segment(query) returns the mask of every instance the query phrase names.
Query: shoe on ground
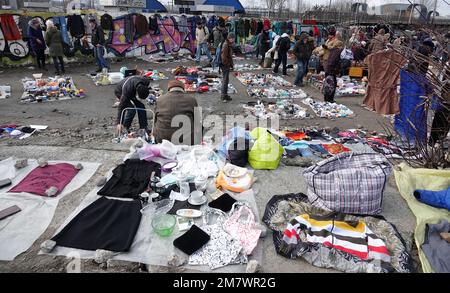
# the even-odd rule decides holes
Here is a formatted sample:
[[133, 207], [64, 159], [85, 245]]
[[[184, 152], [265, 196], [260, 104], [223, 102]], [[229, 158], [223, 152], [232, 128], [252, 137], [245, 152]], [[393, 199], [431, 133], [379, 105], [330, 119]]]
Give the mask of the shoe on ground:
[[98, 68], [95, 72], [100, 73], [98, 72], [102, 72], [102, 68]]

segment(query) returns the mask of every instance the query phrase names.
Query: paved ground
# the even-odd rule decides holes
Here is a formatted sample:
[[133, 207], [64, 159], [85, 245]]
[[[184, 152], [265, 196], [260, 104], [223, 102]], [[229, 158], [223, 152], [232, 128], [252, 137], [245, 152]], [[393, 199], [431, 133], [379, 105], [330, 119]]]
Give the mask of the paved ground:
[[[113, 86], [97, 87], [86, 75], [94, 66], [83, 64], [70, 64], [67, 71], [74, 79], [77, 86], [86, 90], [88, 96], [84, 99], [40, 104], [21, 105], [17, 103], [22, 91], [20, 80], [25, 77], [37, 72], [28, 68], [0, 69], [0, 84], [11, 84], [13, 92], [13, 98], [0, 101], [0, 123], [14, 123], [22, 125], [35, 124], [49, 125], [49, 130], [25, 140], [0, 140], [0, 160], [11, 156], [33, 158], [43, 157], [55, 160], [74, 160], [100, 162], [102, 166], [86, 186], [60, 201], [55, 217], [47, 230], [28, 251], [19, 256], [12, 262], [0, 262], [0, 272], [64, 272], [69, 261], [63, 257], [37, 256], [40, 243], [50, 237], [93, 187], [96, 179], [104, 174], [126, 155], [127, 147], [123, 145], [112, 143], [116, 112], [112, 107], [113, 101]], [[266, 203], [273, 195], [297, 192], [307, 192], [301, 168], [281, 166], [275, 171], [257, 171], [258, 182], [254, 185], [258, 206], [262, 215]], [[356, 117], [333, 120], [317, 118], [302, 120], [281, 121], [281, 127], [300, 127], [313, 125], [345, 128], [354, 128], [359, 125], [373, 131], [383, 131], [385, 125], [389, 124], [388, 120], [361, 107], [362, 98], [339, 98], [337, 101], [348, 106], [356, 113]], [[397, 226], [403, 236], [410, 241], [415, 225], [415, 219], [398, 192], [392, 177], [384, 193], [383, 208], [383, 216]], [[231, 81], [238, 91], [231, 103], [226, 104], [220, 103], [218, 94], [196, 94], [199, 104], [203, 109], [204, 115], [213, 114], [223, 116], [231, 114], [242, 114], [242, 104], [250, 101], [243, 85], [233, 76]], [[270, 234], [263, 240], [264, 250], [263, 272], [335, 272], [314, 267], [301, 260], [292, 261], [276, 255]], [[139, 272], [139, 265], [123, 262], [113, 262], [107, 270], [100, 268], [91, 261], [83, 261], [82, 270], [86, 272]], [[181, 63], [156, 65], [138, 60], [129, 60], [112, 64], [112, 69], [118, 71], [121, 66], [133, 67], [137, 65], [144, 69], [158, 69], [169, 75], [169, 66], [173, 67]], [[317, 90], [308, 87], [304, 89], [313, 97], [321, 98]], [[166, 89], [167, 81], [161, 81], [160, 88]], [[293, 82], [293, 71], [287, 79]]]

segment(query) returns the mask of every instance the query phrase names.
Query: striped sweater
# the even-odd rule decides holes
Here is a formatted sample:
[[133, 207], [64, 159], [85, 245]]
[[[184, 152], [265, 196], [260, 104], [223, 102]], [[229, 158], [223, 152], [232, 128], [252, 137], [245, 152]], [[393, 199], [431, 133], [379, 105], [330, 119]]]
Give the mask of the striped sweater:
[[291, 247], [304, 243], [316, 243], [345, 252], [349, 254], [357, 257], [363, 260], [379, 260], [383, 262], [390, 262], [390, 255], [384, 241], [377, 237], [367, 226], [363, 221], [348, 222], [340, 221], [332, 216], [316, 216], [304, 214], [294, 218], [288, 225], [283, 236], [283, 242]]

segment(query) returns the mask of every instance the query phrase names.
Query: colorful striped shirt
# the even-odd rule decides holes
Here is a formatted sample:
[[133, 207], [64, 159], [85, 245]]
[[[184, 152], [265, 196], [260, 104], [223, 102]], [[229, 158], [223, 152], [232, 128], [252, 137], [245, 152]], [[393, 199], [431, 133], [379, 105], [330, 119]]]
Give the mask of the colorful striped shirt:
[[[327, 247], [336, 249], [347, 253], [357, 257], [363, 260], [369, 260], [373, 259], [385, 262], [390, 262], [390, 254], [383, 240], [376, 236], [363, 221], [348, 222], [338, 220], [332, 216], [324, 217], [304, 214], [294, 218], [288, 225], [286, 230], [284, 231], [283, 240], [287, 245], [296, 245], [300, 242], [305, 242], [304, 239], [309, 243], [318, 243]], [[301, 239], [300, 235], [304, 235]]]

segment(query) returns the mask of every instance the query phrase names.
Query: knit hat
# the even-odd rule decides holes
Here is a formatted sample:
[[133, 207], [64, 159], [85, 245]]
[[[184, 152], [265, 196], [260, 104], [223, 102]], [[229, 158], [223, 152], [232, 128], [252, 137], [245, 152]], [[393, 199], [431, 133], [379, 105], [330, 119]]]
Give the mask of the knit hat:
[[172, 80], [168, 82], [168, 91], [170, 91], [170, 89], [176, 87], [184, 89], [184, 83], [178, 80]]

